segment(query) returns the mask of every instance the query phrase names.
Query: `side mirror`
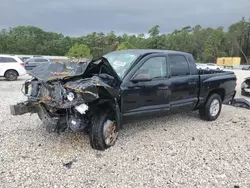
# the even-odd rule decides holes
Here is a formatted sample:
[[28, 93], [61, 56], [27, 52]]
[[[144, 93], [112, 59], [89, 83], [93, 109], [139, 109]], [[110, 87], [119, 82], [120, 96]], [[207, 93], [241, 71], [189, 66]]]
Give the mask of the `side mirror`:
[[151, 79], [149, 74], [138, 74], [134, 77], [133, 77], [131, 81], [134, 82], [141, 82], [149, 81], [153, 80]]

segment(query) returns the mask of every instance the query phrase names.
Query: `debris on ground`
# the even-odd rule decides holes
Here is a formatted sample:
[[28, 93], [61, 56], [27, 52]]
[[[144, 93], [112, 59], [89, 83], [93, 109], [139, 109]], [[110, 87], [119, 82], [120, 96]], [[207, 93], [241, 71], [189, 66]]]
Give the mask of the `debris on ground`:
[[72, 164], [75, 162], [77, 162], [76, 158], [75, 160], [74, 158], [73, 160], [66, 163], [62, 163], [64, 164], [62, 165], [68, 169], [71, 169], [72, 168]]

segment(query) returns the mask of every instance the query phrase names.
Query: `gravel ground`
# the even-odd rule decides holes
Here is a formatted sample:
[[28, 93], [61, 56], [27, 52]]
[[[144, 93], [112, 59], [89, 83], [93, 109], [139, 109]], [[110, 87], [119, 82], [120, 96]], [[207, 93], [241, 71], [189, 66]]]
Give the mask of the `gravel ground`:
[[[24, 78], [20, 78], [17, 82], [8, 82], [0, 79], [0, 97], [2, 101], [0, 105], [0, 188], [25, 187], [108, 187], [200, 187], [250, 187], [250, 120], [249, 111], [245, 109], [227, 106], [223, 106], [222, 112], [218, 120], [211, 122], [205, 122], [199, 119], [197, 112], [174, 115], [133, 124], [126, 125], [122, 131], [115, 146], [103, 152], [96, 151], [91, 149], [87, 135], [66, 132], [59, 135], [47, 133], [36, 115], [24, 115], [20, 117], [11, 117], [9, 110], [9, 105], [19, 101], [25, 99], [20, 91]], [[245, 71], [235, 71], [238, 76], [238, 88], [244, 77], [250, 76], [250, 72]]]

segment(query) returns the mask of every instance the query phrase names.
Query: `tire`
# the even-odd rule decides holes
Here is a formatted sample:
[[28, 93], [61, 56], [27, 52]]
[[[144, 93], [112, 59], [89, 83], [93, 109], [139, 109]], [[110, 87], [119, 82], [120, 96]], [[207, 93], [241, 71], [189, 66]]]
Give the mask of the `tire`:
[[[92, 120], [92, 124], [90, 128], [89, 136], [90, 140], [90, 144], [92, 148], [98, 150], [102, 150], [102, 151], [114, 145], [117, 139], [118, 135], [118, 127], [116, 123], [115, 124], [114, 115], [111, 111], [107, 110], [107, 111], [100, 112], [95, 116], [94, 116]], [[107, 132], [109, 126], [110, 126], [115, 129], [113, 139], [109, 139], [111, 140], [108, 145], [108, 139], [105, 135], [105, 129], [107, 134], [108, 130]]]
[[18, 75], [17, 71], [13, 70], [9, 70], [7, 71], [6, 71], [5, 75], [4, 75], [6, 79], [6, 80], [10, 81], [14, 81], [17, 80], [18, 76]]
[[222, 102], [221, 97], [217, 94], [214, 94], [210, 95], [206, 102], [200, 107], [199, 112], [201, 119], [208, 121], [213, 121], [217, 119], [220, 114], [222, 106]]

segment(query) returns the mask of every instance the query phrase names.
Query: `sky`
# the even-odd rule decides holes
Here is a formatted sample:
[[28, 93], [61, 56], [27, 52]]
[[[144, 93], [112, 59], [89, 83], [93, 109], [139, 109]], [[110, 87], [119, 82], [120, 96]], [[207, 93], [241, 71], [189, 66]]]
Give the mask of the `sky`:
[[106, 33], [112, 31], [118, 34], [127, 33], [131, 34], [146, 33], [149, 29], [155, 25], [159, 25], [161, 33], [170, 33], [176, 29], [180, 29], [188, 25], [193, 26], [199, 24], [203, 27], [217, 27], [222, 26], [226, 28], [233, 23], [237, 22], [243, 17], [250, 18], [250, 0], [2, 0], [0, 3], [0, 29], [18, 26], [22, 25], [26, 26], [30, 25], [39, 27], [47, 31], [51, 31], [61, 33], [70, 36], [79, 36], [94, 32], [102, 32]]

